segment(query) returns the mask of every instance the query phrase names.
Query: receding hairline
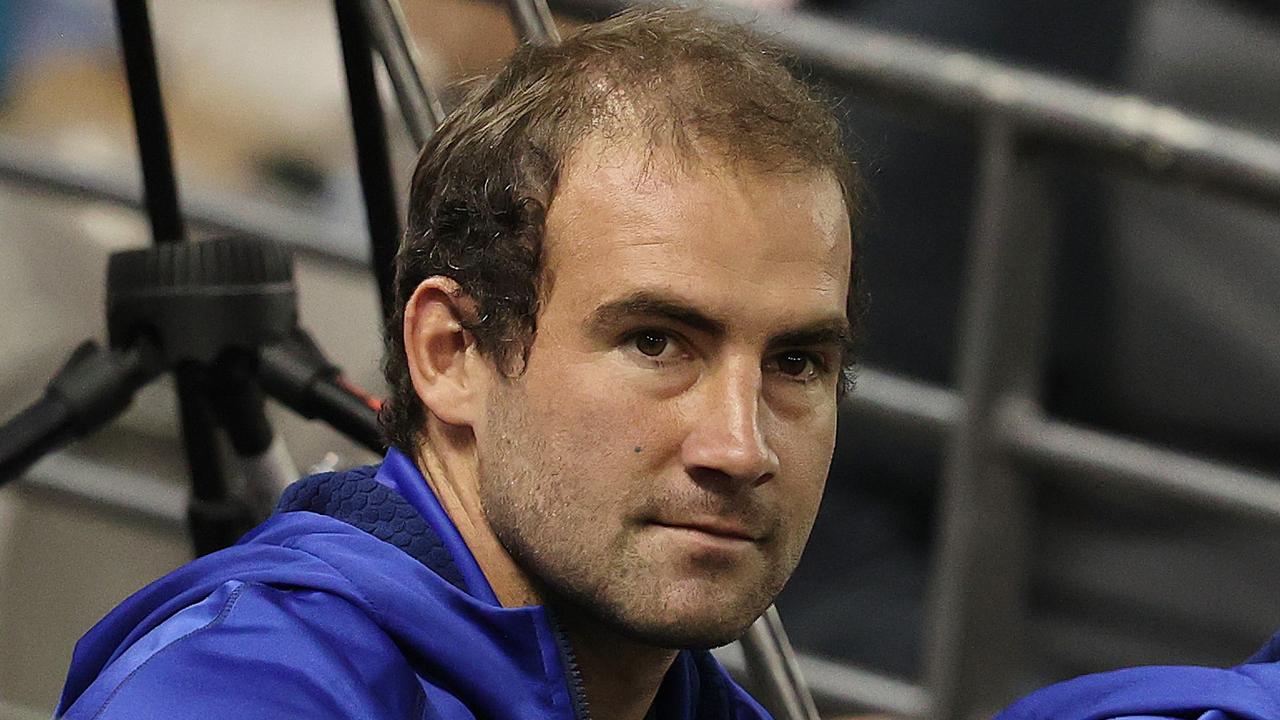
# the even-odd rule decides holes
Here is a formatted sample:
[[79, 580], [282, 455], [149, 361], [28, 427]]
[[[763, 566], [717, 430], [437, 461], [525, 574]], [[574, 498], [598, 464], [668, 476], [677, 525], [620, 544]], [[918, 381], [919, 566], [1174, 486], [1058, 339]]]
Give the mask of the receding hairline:
[[586, 171], [588, 175], [610, 164], [639, 164], [634, 190], [641, 193], [650, 181], [666, 182], [703, 175], [726, 176], [732, 179], [747, 176], [774, 178], [795, 181], [812, 181], [823, 184], [830, 183], [838, 192], [845, 221], [852, 227], [858, 207], [849, 207], [851, 200], [837, 168], [825, 164], [806, 162], [794, 157], [764, 157], [733, 151], [731, 144], [714, 137], [698, 138], [688, 148], [654, 143], [653, 138], [645, 135], [642, 128], [634, 128], [626, 135], [593, 132], [579, 139], [563, 151], [555, 191], [549, 198], [548, 213], [568, 182], [584, 173], [583, 166], [595, 162], [595, 168]]
[[[628, 235], [643, 241], [664, 242], [677, 227], [665, 224], [661, 215], [650, 215], [652, 206], [640, 199], [651, 194], [660, 198], [671, 193], [684, 194], [683, 182], [700, 182], [710, 176], [714, 182], [741, 189], [754, 185], [754, 192], [767, 192], [769, 196], [796, 191], [802, 193], [816, 233], [830, 241], [822, 244], [823, 250], [847, 258], [840, 265], [851, 273], [846, 282], [852, 283], [853, 218], [847, 205], [848, 199], [836, 173], [829, 168], [818, 167], [783, 170], [759, 167], [756, 163], [715, 152], [704, 153], [695, 158], [674, 158], [675, 150], [646, 148], [636, 141], [622, 142], [615, 138], [584, 138], [561, 173], [556, 192], [552, 195], [545, 218], [541, 294], [542, 301], [549, 299], [554, 279], [566, 257], [582, 251], [577, 243], [595, 236], [594, 231], [584, 236], [575, 230], [581, 219], [606, 217], [624, 224], [630, 218], [640, 222]], [[563, 203], [572, 195], [578, 198], [568, 211]], [[760, 203], [750, 193], [743, 195], [752, 206]], [[638, 202], [628, 204], [627, 197], [634, 196]], [[567, 245], [563, 243], [568, 237], [578, 238]], [[852, 323], [847, 306], [844, 317]], [[753, 184], [761, 180], [768, 184], [762, 186]]]

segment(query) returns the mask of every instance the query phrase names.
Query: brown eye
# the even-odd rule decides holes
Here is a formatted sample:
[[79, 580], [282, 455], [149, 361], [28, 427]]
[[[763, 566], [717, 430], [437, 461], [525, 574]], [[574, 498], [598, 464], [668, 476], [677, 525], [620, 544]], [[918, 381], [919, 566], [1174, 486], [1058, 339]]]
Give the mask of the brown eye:
[[777, 363], [778, 371], [785, 375], [796, 377], [808, 375], [812, 372], [810, 356], [800, 353], [787, 353], [777, 357]]
[[666, 348], [668, 343], [668, 338], [658, 333], [646, 332], [636, 336], [634, 341], [637, 349], [643, 354], [650, 357], [656, 357], [662, 354]]

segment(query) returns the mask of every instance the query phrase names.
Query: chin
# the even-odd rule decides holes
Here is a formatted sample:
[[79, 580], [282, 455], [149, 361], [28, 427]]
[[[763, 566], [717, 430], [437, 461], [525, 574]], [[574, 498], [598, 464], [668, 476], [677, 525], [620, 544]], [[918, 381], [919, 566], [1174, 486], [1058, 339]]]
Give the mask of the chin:
[[640, 564], [638, 572], [615, 572], [592, 578], [553, 572], [559, 568], [525, 564], [542, 572], [531, 572], [544, 601], [558, 611], [588, 619], [601, 629], [649, 647], [671, 649], [706, 649], [723, 646], [737, 640], [767, 608], [783, 584], [775, 573], [671, 570]]
[[713, 623], [703, 623], [695, 621], [673, 623], [667, 622], [650, 624], [633, 622], [616, 624], [610, 623], [618, 633], [644, 645], [672, 649], [709, 649], [726, 645], [738, 639], [751, 624], [752, 621], [727, 626], [719, 619]]
[[673, 649], [708, 649], [726, 645], [738, 639], [763, 612], [763, 608], [758, 610], [738, 608], [736, 612], [727, 610], [725, 604], [715, 603], [702, 608], [675, 610], [669, 607], [657, 612], [607, 612], [599, 614], [599, 619], [620, 635], [649, 646]]

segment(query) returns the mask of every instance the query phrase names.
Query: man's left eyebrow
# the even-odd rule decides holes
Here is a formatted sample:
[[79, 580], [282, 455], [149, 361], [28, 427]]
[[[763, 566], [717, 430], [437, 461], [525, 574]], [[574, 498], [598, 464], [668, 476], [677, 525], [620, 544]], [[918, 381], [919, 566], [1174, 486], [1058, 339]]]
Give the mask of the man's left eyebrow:
[[842, 318], [834, 319], [822, 320], [809, 325], [782, 332], [770, 338], [768, 345], [772, 348], [791, 347], [812, 347], [824, 345], [832, 345], [847, 346], [852, 340], [852, 329], [847, 319]]

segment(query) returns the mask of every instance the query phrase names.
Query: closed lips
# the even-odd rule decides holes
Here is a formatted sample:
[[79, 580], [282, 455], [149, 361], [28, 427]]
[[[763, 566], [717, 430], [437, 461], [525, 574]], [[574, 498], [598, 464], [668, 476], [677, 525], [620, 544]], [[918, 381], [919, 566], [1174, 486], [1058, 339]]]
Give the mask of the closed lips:
[[760, 536], [747, 531], [741, 524], [724, 521], [660, 521], [654, 521], [654, 524], [665, 527], [697, 531], [712, 535], [728, 538], [755, 542], [759, 540]]

